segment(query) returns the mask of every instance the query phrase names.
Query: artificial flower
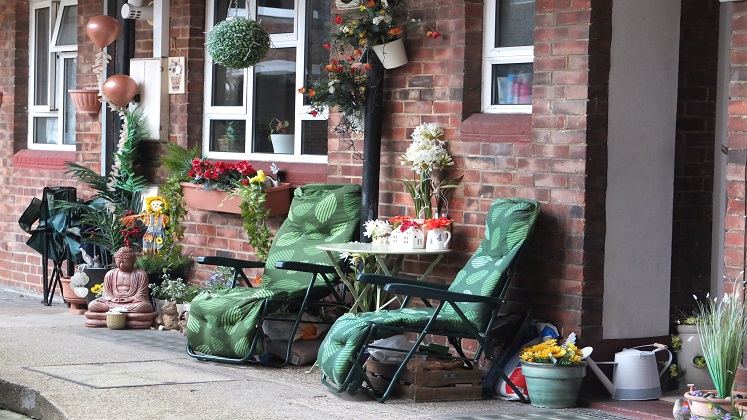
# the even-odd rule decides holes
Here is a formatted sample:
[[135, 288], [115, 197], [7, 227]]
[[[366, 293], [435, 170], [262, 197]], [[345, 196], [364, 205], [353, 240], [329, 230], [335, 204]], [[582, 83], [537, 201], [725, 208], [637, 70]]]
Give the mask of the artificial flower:
[[576, 333], [571, 333], [563, 344], [559, 344], [556, 339], [552, 339], [546, 340], [541, 343], [523, 349], [520, 356], [522, 360], [527, 362], [566, 365], [579, 364], [584, 363], [584, 358], [591, 352], [590, 348], [588, 351], [578, 349], [575, 343], [576, 337]]
[[452, 220], [442, 216], [437, 218], [425, 220], [423, 224], [424, 227], [429, 230], [440, 228], [442, 229], [447, 227], [451, 224]]
[[392, 231], [393, 227], [389, 222], [384, 220], [375, 219], [373, 220], [369, 220], [364, 223], [364, 236], [374, 239], [380, 239], [389, 236]]

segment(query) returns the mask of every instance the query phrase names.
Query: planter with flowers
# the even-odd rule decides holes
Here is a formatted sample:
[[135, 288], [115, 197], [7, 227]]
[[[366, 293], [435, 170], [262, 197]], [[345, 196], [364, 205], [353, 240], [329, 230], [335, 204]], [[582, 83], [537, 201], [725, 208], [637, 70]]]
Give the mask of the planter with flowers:
[[720, 299], [706, 299], [704, 303], [698, 300], [698, 306], [695, 325], [699, 335], [705, 361], [715, 388], [713, 391], [692, 389], [683, 395], [689, 402], [692, 413], [701, 417], [714, 416], [712, 402], [722, 407], [729, 406], [735, 379], [747, 340], [747, 321], [744, 314], [747, 309], [747, 305], [739, 292], [744, 290], [745, 281], [733, 281], [729, 289], [735, 291], [731, 294], [726, 294]]
[[414, 249], [423, 249], [426, 247], [425, 242], [425, 234], [422, 228], [422, 222], [411, 218], [407, 216], [397, 216], [389, 219], [389, 222], [393, 224], [393, 229], [390, 235], [390, 244], [394, 247], [411, 250]]
[[442, 216], [437, 218], [425, 220], [423, 224], [424, 229], [427, 231], [425, 248], [431, 250], [437, 250], [450, 249], [450, 243], [452, 234], [449, 228], [452, 224], [452, 220]]
[[375, 245], [384, 245], [389, 243], [389, 239], [393, 229], [393, 227], [387, 220], [380, 220], [369, 220], [364, 223], [364, 236], [372, 239], [372, 243]]
[[[198, 158], [193, 161], [189, 176], [192, 182], [181, 182], [182, 188], [187, 209], [212, 211], [241, 214], [241, 197], [233, 193], [238, 186], [248, 184], [250, 179], [264, 171], [256, 171], [248, 161], [237, 162], [213, 161]], [[278, 183], [274, 186], [262, 187], [265, 195], [265, 205], [270, 212], [269, 217], [287, 214], [290, 204], [290, 183]], [[275, 185], [269, 182], [268, 185]]]
[[277, 118], [273, 118], [269, 124], [270, 132], [269, 138], [272, 143], [274, 153], [279, 154], [293, 154], [294, 150], [294, 137], [290, 122], [287, 120], [281, 120]]
[[556, 339], [551, 339], [530, 347], [524, 348], [521, 353], [522, 372], [526, 380], [527, 388], [530, 401], [533, 406], [549, 408], [566, 408], [576, 406], [582, 381], [586, 373], [586, 363], [583, 359], [590, 355], [592, 348], [579, 349], [575, 343], [576, 337], [575, 333], [571, 333], [563, 344], [559, 344]]
[[[413, 172], [413, 179], [400, 179], [413, 200], [416, 217], [428, 219], [444, 216], [448, 213], [448, 199], [451, 192], [457, 187], [463, 176], [451, 177], [445, 176], [445, 170], [454, 164], [451, 156], [445, 148], [445, 141], [441, 140], [444, 135], [444, 128], [435, 123], [423, 123], [415, 128], [411, 136], [413, 141], [401, 157], [401, 164], [410, 166]], [[434, 212], [434, 202], [436, 207]]]

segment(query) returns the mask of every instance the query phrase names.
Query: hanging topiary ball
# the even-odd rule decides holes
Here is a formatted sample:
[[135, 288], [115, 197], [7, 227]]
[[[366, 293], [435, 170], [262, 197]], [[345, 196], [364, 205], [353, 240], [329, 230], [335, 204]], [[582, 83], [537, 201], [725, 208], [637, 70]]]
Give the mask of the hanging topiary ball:
[[215, 62], [229, 68], [240, 69], [255, 66], [267, 55], [270, 47], [270, 36], [257, 22], [251, 19], [236, 17], [229, 17], [212, 28], [207, 35], [207, 51], [213, 58]]

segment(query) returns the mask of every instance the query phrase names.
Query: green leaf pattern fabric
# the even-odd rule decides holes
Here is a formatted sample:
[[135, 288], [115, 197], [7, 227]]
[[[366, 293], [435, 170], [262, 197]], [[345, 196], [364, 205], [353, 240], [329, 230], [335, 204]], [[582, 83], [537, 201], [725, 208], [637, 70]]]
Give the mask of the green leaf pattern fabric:
[[[288, 217], [280, 227], [272, 244], [262, 276], [262, 286], [257, 288], [237, 288], [213, 294], [202, 294], [192, 301], [186, 334], [189, 344], [196, 351], [210, 355], [240, 359], [248, 355], [263, 307], [268, 299], [303, 299], [312, 277], [309, 273], [277, 269], [275, 263], [281, 261], [295, 261], [329, 265], [332, 263], [325, 253], [315, 247], [333, 238], [333, 242], [350, 242], [360, 223], [361, 186], [352, 184], [310, 184], [296, 189]], [[260, 340], [254, 354], [263, 353]], [[319, 291], [326, 288], [323, 281], [319, 284]]]
[[[462, 270], [458, 274], [448, 290], [459, 293], [486, 296], [500, 296], [508, 279], [507, 271], [527, 237], [539, 213], [539, 203], [533, 200], [519, 199], [498, 199], [492, 203], [488, 213], [484, 240]], [[365, 345], [364, 341], [374, 325], [417, 327], [423, 328], [435, 312], [433, 308], [404, 308], [359, 314], [349, 314], [337, 319], [319, 349], [317, 362], [328, 379], [340, 387], [352, 371], [353, 377], [344, 391], [353, 393], [362, 385], [363, 379], [356, 370], [352, 370], [351, 358], [355, 358], [361, 348]], [[435, 320], [433, 330], [460, 332], [468, 331], [467, 326], [448, 303]], [[486, 326], [491, 313], [490, 308], [483, 304], [473, 303], [460, 303], [459, 307], [474, 326], [480, 331]], [[394, 333], [388, 331], [372, 339], [384, 338]]]

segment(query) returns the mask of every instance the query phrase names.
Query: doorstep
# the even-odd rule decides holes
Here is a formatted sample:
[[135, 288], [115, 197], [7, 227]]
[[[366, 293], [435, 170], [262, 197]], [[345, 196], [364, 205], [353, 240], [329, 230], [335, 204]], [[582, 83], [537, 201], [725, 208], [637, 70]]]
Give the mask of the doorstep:
[[657, 400], [641, 401], [622, 401], [614, 400], [608, 397], [592, 396], [581, 396], [581, 407], [592, 408], [624, 416], [634, 417], [634, 418], [651, 420], [672, 419], [672, 411], [676, 398], [681, 398], [686, 390], [681, 390], [666, 392], [664, 396]]

